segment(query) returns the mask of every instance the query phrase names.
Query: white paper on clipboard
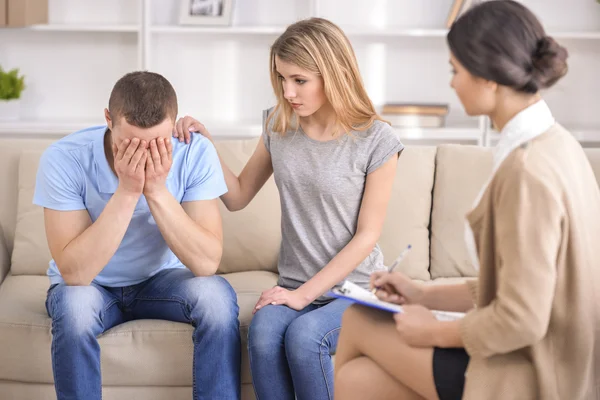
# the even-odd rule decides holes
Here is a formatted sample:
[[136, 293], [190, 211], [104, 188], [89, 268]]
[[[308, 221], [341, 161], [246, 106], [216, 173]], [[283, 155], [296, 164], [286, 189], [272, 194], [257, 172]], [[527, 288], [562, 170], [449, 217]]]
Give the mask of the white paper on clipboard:
[[[383, 301], [377, 298], [373, 293], [349, 281], [345, 281], [341, 287], [332, 289], [328, 294], [330, 297], [343, 298], [352, 301], [356, 303], [394, 313], [403, 312], [402, 306], [396, 304]], [[432, 312], [437, 319], [443, 321], [451, 321], [461, 319], [465, 315], [464, 313], [432, 310]]]

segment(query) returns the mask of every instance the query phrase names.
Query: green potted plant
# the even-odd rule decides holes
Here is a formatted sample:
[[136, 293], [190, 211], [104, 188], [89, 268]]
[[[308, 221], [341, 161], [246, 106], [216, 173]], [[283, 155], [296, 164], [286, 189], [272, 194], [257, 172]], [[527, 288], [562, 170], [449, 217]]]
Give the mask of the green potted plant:
[[0, 65], [0, 120], [14, 120], [19, 118], [20, 110], [20, 100], [21, 94], [25, 87], [24, 80], [24, 76], [20, 75], [18, 69], [16, 68], [6, 72]]

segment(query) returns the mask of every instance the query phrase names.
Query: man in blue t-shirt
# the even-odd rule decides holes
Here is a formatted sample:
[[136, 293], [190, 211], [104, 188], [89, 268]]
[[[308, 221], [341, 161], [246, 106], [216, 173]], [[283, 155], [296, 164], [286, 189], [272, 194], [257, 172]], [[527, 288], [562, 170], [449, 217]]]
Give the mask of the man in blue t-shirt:
[[100, 348], [96, 336], [117, 325], [133, 319], [162, 319], [193, 324], [194, 361], [193, 365], [194, 399], [238, 399], [240, 395], [240, 341], [236, 293], [224, 278], [215, 275], [222, 255], [222, 226], [217, 200], [227, 189], [216, 151], [210, 141], [196, 134], [188, 146], [171, 139], [177, 112], [177, 96], [171, 84], [161, 75], [148, 72], [133, 72], [122, 77], [113, 88], [105, 115], [107, 126], [94, 127], [71, 134], [50, 146], [41, 157], [33, 202], [43, 207], [48, 243], [53, 259], [48, 270], [51, 285], [45, 305], [52, 320], [52, 361], [57, 399], [101, 400]]

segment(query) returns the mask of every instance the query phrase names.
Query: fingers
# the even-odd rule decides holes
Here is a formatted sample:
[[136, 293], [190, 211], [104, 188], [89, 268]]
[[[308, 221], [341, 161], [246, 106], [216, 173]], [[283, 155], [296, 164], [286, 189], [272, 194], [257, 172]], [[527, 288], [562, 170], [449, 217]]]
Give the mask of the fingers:
[[134, 138], [127, 147], [123, 155], [122, 160], [129, 160], [128, 164], [129, 163], [140, 143], [140, 141], [138, 138]]
[[160, 156], [161, 163], [166, 162], [169, 158], [169, 156], [166, 143], [165, 142], [164, 138], [160, 137], [160, 138], [156, 139], [157, 146], [158, 148], [158, 152]]
[[150, 153], [152, 160], [154, 164], [159, 165], [161, 164], [161, 157], [159, 152], [157, 143], [158, 139], [153, 139], [150, 143]]
[[274, 302], [275, 298], [279, 296], [279, 294], [283, 291], [281, 287], [277, 286], [267, 290], [262, 293], [254, 308], [253, 313], [254, 314], [261, 308]]
[[185, 142], [189, 144], [190, 142], [191, 137], [191, 133], [195, 132], [199, 132], [204, 135], [205, 134], [202, 130], [207, 131], [204, 127], [200, 122], [195, 119], [191, 117], [186, 117], [186, 118], [185, 122], [183, 126], [184, 128]]
[[150, 153], [150, 150], [147, 150], [146, 153], [146, 164], [145, 168], [147, 173], [151, 173], [153, 174], [155, 173], [154, 168], [154, 163], [152, 159], [152, 157]]
[[186, 144], [189, 144], [191, 140], [191, 135], [193, 131], [194, 133], [194, 129], [193, 127], [189, 127], [190, 130], [185, 130], [184, 133], [184, 139]]
[[263, 307], [270, 304], [272, 302], [272, 298], [270, 296], [264, 297], [261, 296], [261, 297], [255, 306], [252, 313], [254, 314]]
[[130, 140], [125, 138], [117, 148], [116, 144], [117, 150], [116, 155], [114, 159], [116, 161], [120, 161], [123, 159], [125, 152], [130, 144]]
[[137, 149], [131, 158], [130, 163], [129, 161], [129, 166], [134, 170], [136, 169], [141, 159], [146, 152], [146, 141], [142, 140]]
[[146, 150], [144, 150], [140, 159], [135, 169], [135, 171], [136, 173], [140, 171], [141, 170], [145, 170], [146, 168], [147, 159], [148, 155], [148, 151]]
[[370, 275], [370, 287], [372, 288], [376, 287], [375, 282], [375, 281], [379, 279], [382, 275], [387, 274], [387, 271], [376, 271]]
[[180, 118], [176, 123], [173, 134], [173, 137], [178, 138], [180, 142], [182, 141], [183, 131], [183, 118]]
[[197, 131], [194, 125], [198, 122], [194, 118], [189, 116], [184, 117], [179, 119], [176, 124], [175, 130], [174, 137], [178, 138], [179, 142], [183, 142], [185, 140], [189, 144], [191, 134], [189, 133]]
[[379, 299], [387, 302], [401, 305], [406, 304], [406, 301], [404, 297], [395, 293], [391, 293], [384, 290], [379, 290], [376, 294]]
[[168, 158], [169, 161], [172, 161], [173, 146], [171, 140], [166, 140], [166, 146]]
[[372, 284], [376, 287], [381, 287], [385, 285], [386, 284], [391, 283], [392, 278], [392, 274], [388, 273], [385, 271], [380, 271], [382, 272], [377, 272], [372, 275], [378, 274], [372, 279]]

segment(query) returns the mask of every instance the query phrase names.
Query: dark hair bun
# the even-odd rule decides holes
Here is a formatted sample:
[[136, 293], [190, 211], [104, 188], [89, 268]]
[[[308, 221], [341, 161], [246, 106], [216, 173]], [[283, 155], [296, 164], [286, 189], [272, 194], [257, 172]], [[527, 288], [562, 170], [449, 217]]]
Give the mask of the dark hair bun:
[[567, 50], [546, 34], [544, 29], [537, 17], [521, 3], [511, 0], [489, 0], [473, 6], [452, 25], [447, 37], [450, 49], [455, 58], [473, 75], [511, 88], [517, 91], [532, 94], [552, 86], [567, 73]]
[[532, 71], [530, 84], [534, 85], [537, 89], [545, 89], [550, 87], [566, 74], [568, 70], [567, 62], [568, 52], [565, 48], [561, 46], [550, 36], [545, 36], [538, 41], [537, 49], [532, 58]]

